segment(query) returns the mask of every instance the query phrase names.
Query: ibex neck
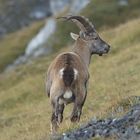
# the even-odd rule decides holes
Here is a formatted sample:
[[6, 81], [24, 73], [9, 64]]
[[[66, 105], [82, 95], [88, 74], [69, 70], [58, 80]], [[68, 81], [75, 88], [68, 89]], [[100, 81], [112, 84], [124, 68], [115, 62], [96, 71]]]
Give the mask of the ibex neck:
[[83, 61], [86, 66], [88, 67], [90, 63], [91, 55], [90, 51], [89, 50], [88, 46], [86, 46], [86, 44], [82, 42], [78, 42], [80, 41], [76, 42], [74, 46], [72, 51], [79, 55]]

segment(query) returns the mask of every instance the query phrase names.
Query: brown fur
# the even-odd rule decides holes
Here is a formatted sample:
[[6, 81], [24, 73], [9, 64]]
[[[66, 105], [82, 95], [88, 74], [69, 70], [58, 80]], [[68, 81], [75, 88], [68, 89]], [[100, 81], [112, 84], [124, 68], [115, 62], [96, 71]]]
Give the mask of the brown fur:
[[[60, 105], [59, 106], [58, 102], [60, 98], [65, 102], [63, 103], [67, 104], [72, 102], [76, 102], [75, 103], [71, 117], [71, 121], [76, 122], [74, 121], [79, 121], [81, 113], [81, 110], [85, 100], [86, 94], [86, 82], [88, 81], [89, 75], [87, 67], [88, 64], [82, 62], [84, 61], [87, 62], [84, 59], [84, 55], [82, 59], [81, 60], [81, 56], [77, 53], [73, 51], [74, 52], [69, 52], [63, 53], [57, 56], [50, 66], [48, 70], [47, 83], [46, 82], [48, 94], [50, 97], [53, 108], [52, 121], [52, 128], [53, 132], [56, 131], [56, 130], [58, 126], [56, 122], [62, 122], [63, 117], [62, 113], [64, 108], [64, 104]], [[71, 90], [73, 95], [71, 99], [67, 100], [62, 97], [63, 95], [69, 88]], [[75, 69], [78, 71], [78, 75], [76, 80], [74, 80], [74, 70]], [[59, 73], [62, 68], [64, 68], [63, 75], [64, 73], [62, 80]], [[58, 112], [62, 112], [57, 116], [61, 116], [57, 118], [54, 117], [57, 110], [59, 110]], [[84, 53], [84, 48], [82, 50]], [[61, 108], [60, 110], [58, 109], [60, 108]]]
[[[49, 67], [48, 70], [46, 83], [46, 87], [47, 93], [51, 100], [52, 108], [52, 116], [51, 120], [52, 128], [52, 132], [54, 133], [63, 119], [63, 115], [64, 105], [68, 104], [72, 102], [74, 103], [73, 112], [72, 110], [71, 119], [72, 122], [79, 121], [84, 103], [86, 98], [87, 92], [87, 84], [89, 77], [88, 67], [90, 63], [92, 53], [93, 54], [97, 54], [101, 55], [105, 53], [108, 53], [110, 46], [99, 37], [96, 31], [90, 23], [88, 22], [89, 23], [85, 25], [86, 27], [90, 26], [91, 29], [92, 27], [92, 34], [83, 36], [77, 36], [75, 44], [71, 52], [68, 52], [62, 53], [56, 57]], [[80, 18], [76, 17], [71, 17], [75, 19], [75, 20], [78, 19], [79, 21], [77, 25], [82, 24], [81, 22], [81, 18]], [[84, 26], [81, 28], [85, 28], [87, 32], [88, 30]], [[82, 20], [83, 22], [85, 19]]]

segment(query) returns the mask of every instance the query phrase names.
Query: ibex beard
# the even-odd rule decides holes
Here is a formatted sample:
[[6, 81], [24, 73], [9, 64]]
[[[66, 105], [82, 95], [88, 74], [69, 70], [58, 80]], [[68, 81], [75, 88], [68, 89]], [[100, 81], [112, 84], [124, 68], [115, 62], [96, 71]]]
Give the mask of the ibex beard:
[[47, 93], [50, 98], [52, 107], [51, 125], [51, 129], [52, 133], [55, 133], [63, 119], [63, 113], [65, 105], [66, 105], [73, 102], [74, 104], [73, 110], [70, 118], [72, 122], [76, 122], [80, 120], [80, 117], [82, 112], [82, 108], [84, 104], [86, 98], [87, 92], [87, 83], [89, 79], [89, 76], [88, 67], [90, 63], [91, 57], [93, 54], [97, 54], [100, 56], [109, 52], [110, 48], [110, 47], [106, 42], [102, 40], [95, 29], [94, 25], [90, 22], [89, 21], [89, 20], [82, 16], [69, 16], [65, 17], [60, 17], [68, 21], [70, 20], [78, 26], [80, 30], [79, 35], [72, 33], [71, 32], [71, 36], [75, 41], [75, 43], [71, 51], [62, 53], [57, 56], [53, 61], [49, 67], [48, 69], [46, 81], [46, 87]]

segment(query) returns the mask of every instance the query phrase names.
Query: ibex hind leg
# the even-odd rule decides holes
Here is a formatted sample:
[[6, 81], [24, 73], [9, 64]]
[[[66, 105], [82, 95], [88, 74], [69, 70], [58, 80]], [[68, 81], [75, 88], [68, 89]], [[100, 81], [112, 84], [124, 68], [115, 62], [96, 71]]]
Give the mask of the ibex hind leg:
[[54, 102], [52, 102], [52, 110], [51, 123], [51, 133], [54, 134], [56, 133], [59, 126], [58, 127], [57, 121], [57, 117], [55, 112], [55, 108], [56, 106]]
[[51, 124], [51, 131], [52, 133], [56, 133], [59, 127], [59, 126], [63, 119], [63, 116], [64, 104], [59, 104], [59, 99], [58, 101], [59, 97], [56, 101], [52, 101], [52, 109], [53, 107], [52, 111]]
[[80, 91], [76, 94], [78, 95], [76, 96], [74, 105], [73, 110], [71, 116], [71, 122], [79, 122], [80, 121], [80, 117], [82, 112], [82, 108], [84, 104], [87, 92], [86, 89], [87, 88], [83, 89], [82, 91], [78, 90]]
[[63, 120], [63, 114], [64, 108], [64, 104], [59, 104], [58, 107], [57, 113], [58, 111], [57, 115], [58, 113], [58, 123], [60, 124]]

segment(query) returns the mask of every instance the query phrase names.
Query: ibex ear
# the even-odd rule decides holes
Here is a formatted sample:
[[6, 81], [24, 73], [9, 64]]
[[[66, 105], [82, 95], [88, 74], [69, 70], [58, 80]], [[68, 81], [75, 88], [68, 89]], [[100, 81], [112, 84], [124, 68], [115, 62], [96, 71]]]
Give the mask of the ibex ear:
[[79, 38], [79, 35], [71, 32], [70, 34], [73, 39], [76, 40]]

